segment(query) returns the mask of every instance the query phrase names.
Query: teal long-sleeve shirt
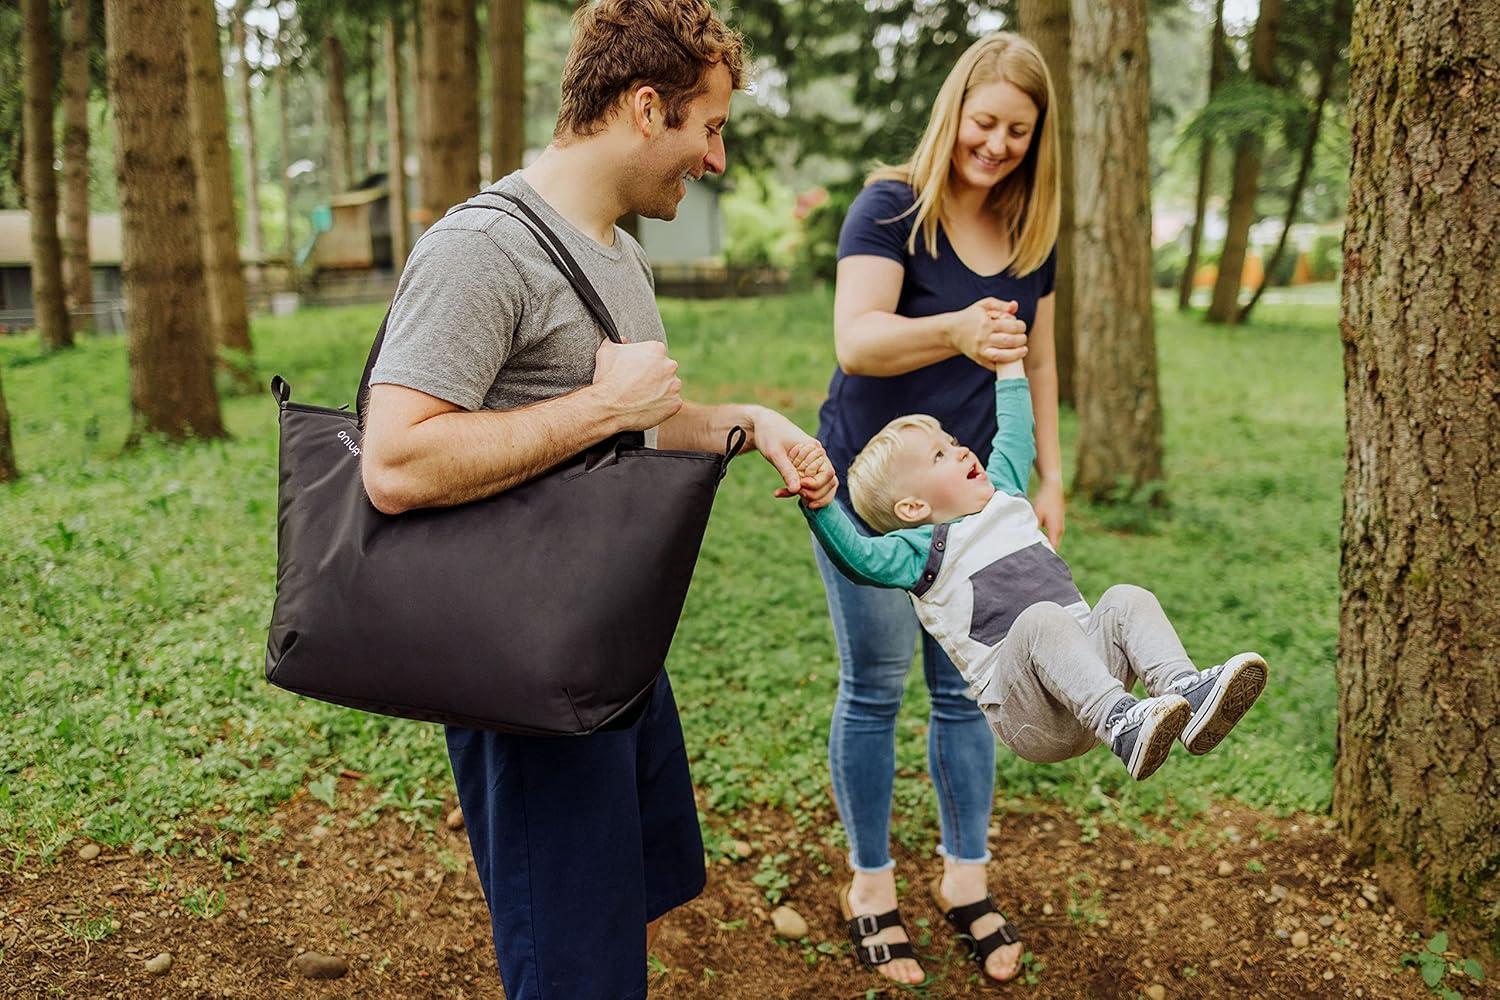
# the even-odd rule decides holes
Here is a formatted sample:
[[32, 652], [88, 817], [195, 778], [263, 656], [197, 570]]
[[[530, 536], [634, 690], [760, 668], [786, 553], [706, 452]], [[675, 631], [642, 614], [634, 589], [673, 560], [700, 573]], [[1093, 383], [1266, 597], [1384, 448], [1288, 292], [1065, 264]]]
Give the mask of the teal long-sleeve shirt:
[[[923, 525], [873, 537], [863, 534], [837, 502], [816, 510], [802, 508], [816, 539], [840, 571], [857, 583], [895, 589], [912, 590], [920, 581], [933, 539], [933, 525]], [[996, 380], [997, 430], [986, 472], [995, 489], [1011, 495], [1024, 495], [1036, 453], [1033, 416], [1028, 381], [1024, 376]]]

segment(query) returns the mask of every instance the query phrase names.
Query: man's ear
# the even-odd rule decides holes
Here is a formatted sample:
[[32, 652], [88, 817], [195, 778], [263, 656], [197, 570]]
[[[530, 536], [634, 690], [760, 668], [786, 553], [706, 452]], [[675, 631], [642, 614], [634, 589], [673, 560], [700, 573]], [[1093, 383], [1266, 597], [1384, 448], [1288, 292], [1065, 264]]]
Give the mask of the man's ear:
[[924, 523], [930, 518], [932, 511], [927, 501], [914, 497], [905, 497], [895, 502], [893, 509], [895, 514], [898, 519], [908, 524], [919, 524]]
[[635, 129], [645, 138], [650, 138], [659, 133], [665, 124], [661, 98], [657, 91], [651, 86], [641, 86], [628, 96], [629, 108]]

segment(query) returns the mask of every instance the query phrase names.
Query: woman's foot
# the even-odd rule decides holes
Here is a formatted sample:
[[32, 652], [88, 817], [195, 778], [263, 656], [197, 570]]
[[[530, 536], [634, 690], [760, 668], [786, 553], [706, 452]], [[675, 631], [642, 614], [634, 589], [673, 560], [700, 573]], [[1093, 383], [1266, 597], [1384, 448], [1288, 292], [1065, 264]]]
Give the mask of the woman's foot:
[[[933, 889], [934, 901], [944, 913], [986, 899], [988, 895], [985, 866], [978, 863], [957, 863], [945, 860], [944, 873]], [[985, 972], [991, 979], [1004, 982], [1013, 978], [1019, 973], [1024, 946], [1021, 942], [1002, 945], [987, 956], [984, 963]], [[990, 911], [978, 917], [968, 927], [967, 934], [977, 941], [985, 938], [1000, 929], [1006, 922], [1004, 916]]]
[[[878, 956], [886, 952], [878, 946], [910, 943], [905, 928], [899, 925], [876, 929], [873, 921], [876, 916], [896, 910], [897, 903], [894, 873], [888, 870], [876, 873], [855, 872], [851, 883], [842, 889], [840, 895], [841, 911], [846, 921], [864, 917], [868, 926], [851, 935], [858, 938], [857, 947], [876, 946]], [[894, 957], [886, 962], [872, 964], [875, 972], [898, 983], [913, 985], [922, 983], [926, 978], [925, 972], [914, 957]], [[868, 928], [875, 933], [863, 933]]]

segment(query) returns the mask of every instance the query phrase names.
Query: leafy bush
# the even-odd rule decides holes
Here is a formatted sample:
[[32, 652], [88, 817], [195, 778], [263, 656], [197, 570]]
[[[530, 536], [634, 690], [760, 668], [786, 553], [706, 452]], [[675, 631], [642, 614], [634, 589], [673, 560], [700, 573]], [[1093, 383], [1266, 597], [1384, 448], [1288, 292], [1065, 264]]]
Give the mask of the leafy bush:
[[790, 189], [772, 179], [749, 174], [738, 178], [735, 189], [724, 196], [721, 201], [726, 230], [725, 259], [732, 266], [752, 267], [763, 266], [786, 266], [791, 264], [798, 235], [794, 214], [795, 196]]
[[1164, 289], [1176, 288], [1181, 279], [1182, 273], [1186, 265], [1187, 255], [1186, 250], [1175, 240], [1157, 247], [1153, 250], [1152, 263], [1153, 282], [1156, 287]]
[[797, 260], [798, 269], [816, 280], [833, 281], [836, 271], [839, 232], [852, 202], [859, 192], [860, 184], [856, 181], [846, 185], [829, 189], [827, 200], [809, 213], [803, 221], [803, 229]]
[[1342, 234], [1325, 234], [1317, 237], [1309, 254], [1309, 265], [1313, 281], [1329, 281], [1337, 279], [1342, 269]]

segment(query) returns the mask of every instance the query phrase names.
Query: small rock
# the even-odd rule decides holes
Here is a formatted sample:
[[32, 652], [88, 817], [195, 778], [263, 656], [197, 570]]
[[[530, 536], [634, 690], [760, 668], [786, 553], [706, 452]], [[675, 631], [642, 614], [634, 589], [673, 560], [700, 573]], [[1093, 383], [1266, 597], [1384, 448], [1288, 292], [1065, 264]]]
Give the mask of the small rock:
[[1337, 963], [1343, 961], [1344, 955], [1338, 951], [1334, 951], [1329, 956], [1330, 961]]
[[1118, 867], [1121, 872], [1129, 872], [1133, 870], [1134, 866], [1133, 862], [1129, 859], [1122, 859], [1119, 863]]
[[80, 860], [87, 861], [91, 861], [97, 858], [101, 854], [101, 849], [97, 844], [91, 843], [87, 843], [79, 849], [77, 855]]
[[1319, 917], [1317, 921], [1320, 927], [1327, 928], [1332, 926], [1336, 919], [1331, 915], [1326, 914]]
[[752, 852], [752, 847], [747, 841], [741, 840], [737, 840], [733, 842], [733, 851], [735, 855], [741, 858], [747, 858], [751, 856]]
[[309, 836], [313, 839], [317, 840], [322, 839], [328, 836], [330, 831], [327, 827], [320, 824], [316, 824], [309, 829]]
[[446, 817], [445, 824], [448, 829], [456, 831], [464, 828], [464, 819], [461, 807], [455, 807]]
[[1207, 913], [1204, 913], [1200, 915], [1200, 927], [1203, 931], [1207, 931], [1211, 930], [1217, 926], [1217, 921], [1213, 916]]
[[782, 905], [771, 912], [771, 921], [778, 936], [793, 940], [800, 939], [808, 934], [808, 926], [804, 918], [790, 906]]
[[1166, 918], [1169, 914], [1169, 909], [1165, 903], [1157, 902], [1154, 907], [1154, 911], [1160, 918]]
[[1310, 942], [1310, 936], [1305, 930], [1299, 930], [1292, 933], [1290, 940], [1293, 947], [1298, 948], [1304, 948], [1308, 946]]
[[1270, 893], [1273, 899], [1277, 901], [1282, 901], [1286, 899], [1290, 891], [1278, 883], [1273, 883], [1270, 889]]
[[1234, 866], [1229, 860], [1221, 860], [1217, 867], [1217, 874], [1222, 877], [1231, 876], [1234, 872]]
[[314, 952], [305, 952], [294, 959], [292, 963], [297, 972], [307, 979], [333, 979], [343, 977], [348, 971], [348, 965], [343, 959]]
[[1326, 982], [1333, 979], [1335, 975], [1331, 969], [1328, 969], [1323, 972], [1322, 977]]
[[1362, 896], [1355, 898], [1356, 905], [1361, 909], [1368, 909], [1370, 904], [1366, 898]]
[[1146, 995], [1152, 1000], [1165, 1000], [1166, 994], [1166, 990], [1165, 986], [1159, 983], [1153, 983], [1146, 988]]
[[1042, 907], [1042, 914], [1046, 916], [1052, 915], [1055, 911], [1051, 903], [1044, 903]]
[[1169, 876], [1172, 874], [1172, 870], [1170, 866], [1163, 864], [1155, 867], [1154, 871], [1157, 876]]
[[173, 965], [173, 956], [168, 952], [161, 952], [144, 963], [145, 968], [148, 973], [155, 976], [161, 976], [167, 974]]

